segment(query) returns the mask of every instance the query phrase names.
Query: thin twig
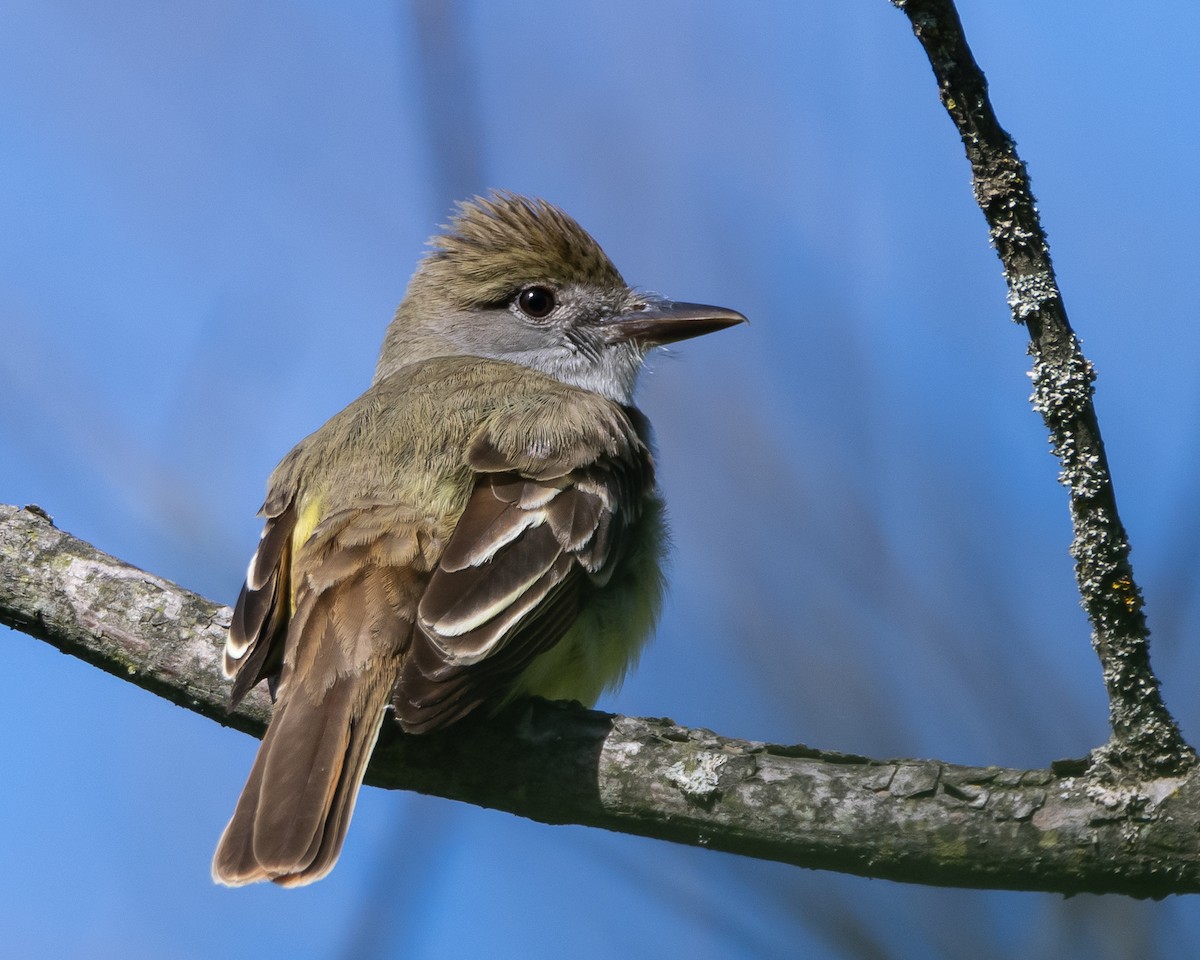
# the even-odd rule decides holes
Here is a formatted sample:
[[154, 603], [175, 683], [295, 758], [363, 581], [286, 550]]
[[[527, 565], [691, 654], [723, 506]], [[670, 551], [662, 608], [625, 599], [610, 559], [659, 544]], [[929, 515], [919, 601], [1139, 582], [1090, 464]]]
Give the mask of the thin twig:
[[1051, 444], [1062, 465], [1060, 480], [1068, 488], [1074, 537], [1071, 548], [1082, 603], [1092, 624], [1092, 643], [1101, 663], [1110, 706], [1111, 740], [1092, 755], [1099, 772], [1130, 773], [1136, 776], [1176, 774], [1190, 767], [1197, 759], [1163, 702], [1149, 659], [1148, 633], [1141, 592], [1133, 578], [1127, 535], [1118, 514], [1112, 481], [1092, 399], [1095, 373], [1068, 321], [1026, 171], [1011, 138], [999, 124], [989, 101], [986, 79], [974, 59], [952, 0], [891, 0], [907, 16], [934, 69], [942, 102], [961, 135], [972, 170], [975, 196], [987, 220], [990, 236], [1003, 266], [1012, 318], [1029, 329], [1034, 406], [1049, 427]]

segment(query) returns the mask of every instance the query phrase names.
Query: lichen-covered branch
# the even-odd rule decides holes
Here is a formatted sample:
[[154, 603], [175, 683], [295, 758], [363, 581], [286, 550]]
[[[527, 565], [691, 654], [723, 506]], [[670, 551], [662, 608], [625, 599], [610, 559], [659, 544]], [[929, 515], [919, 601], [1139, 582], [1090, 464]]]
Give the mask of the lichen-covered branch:
[[40, 508], [0, 505], [0, 622], [51, 644], [110, 673], [226, 725], [261, 736], [270, 715], [271, 703], [264, 690], [255, 690], [234, 714], [226, 711], [229, 683], [222, 674], [220, 655], [231, 611], [175, 584], [131, 566], [58, 529]]
[[1126, 534], [1118, 513], [1111, 477], [1092, 400], [1094, 372], [1069, 324], [1024, 164], [991, 107], [985, 77], [973, 58], [952, 0], [892, 0], [907, 16], [934, 69], [942, 101], [963, 141], [972, 170], [975, 194], [1003, 267], [1012, 319], [1028, 327], [1033, 365], [1033, 406], [1043, 417], [1062, 467], [1060, 478], [1068, 490], [1075, 537], [1071, 546], [1082, 602], [1092, 624], [1092, 642], [1100, 661], [1109, 698], [1112, 740], [1093, 757], [1114, 773], [1132, 772], [1135, 776], [1178, 774], [1195, 764], [1195, 757], [1163, 703], [1149, 659], [1148, 634], [1141, 593], [1134, 579]]
[[[804, 866], [926, 884], [1073, 892], [1119, 892], [1139, 896], [1200, 891], [1200, 777], [1196, 774], [1111, 787], [1082, 775], [1082, 770], [1030, 771], [956, 766], [935, 761], [878, 760], [730, 739], [665, 721], [611, 716], [568, 705], [535, 702], [516, 705], [500, 717], [467, 722], [444, 734], [408, 737], [389, 727], [375, 754], [367, 781], [380, 786], [411, 789], [508, 811], [547, 823], [578, 823]], [[261, 736], [270, 706], [261, 690], [230, 715], [224, 709], [227, 687], [218, 665], [229, 610], [103, 553], [58, 529], [39, 510], [0, 505], [0, 620], [201, 714]]]

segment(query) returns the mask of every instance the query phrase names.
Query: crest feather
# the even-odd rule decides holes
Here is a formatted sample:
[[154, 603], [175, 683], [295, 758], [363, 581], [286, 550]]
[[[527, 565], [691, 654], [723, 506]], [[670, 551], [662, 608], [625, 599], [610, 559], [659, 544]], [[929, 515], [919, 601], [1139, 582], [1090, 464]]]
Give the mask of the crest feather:
[[568, 214], [543, 199], [527, 197], [503, 191], [461, 202], [444, 232], [429, 239], [431, 249], [418, 272], [425, 282], [452, 281], [442, 286], [458, 294], [461, 304], [503, 301], [513, 294], [515, 287], [538, 281], [556, 285], [577, 284], [625, 287], [624, 280], [597, 242]]

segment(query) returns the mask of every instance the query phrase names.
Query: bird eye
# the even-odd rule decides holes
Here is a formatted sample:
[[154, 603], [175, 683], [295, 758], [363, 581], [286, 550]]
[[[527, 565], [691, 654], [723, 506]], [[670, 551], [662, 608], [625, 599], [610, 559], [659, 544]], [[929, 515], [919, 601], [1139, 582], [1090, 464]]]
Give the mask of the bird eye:
[[517, 300], [519, 308], [528, 316], [534, 319], [544, 319], [554, 310], [557, 305], [554, 291], [544, 286], [531, 286], [521, 291]]

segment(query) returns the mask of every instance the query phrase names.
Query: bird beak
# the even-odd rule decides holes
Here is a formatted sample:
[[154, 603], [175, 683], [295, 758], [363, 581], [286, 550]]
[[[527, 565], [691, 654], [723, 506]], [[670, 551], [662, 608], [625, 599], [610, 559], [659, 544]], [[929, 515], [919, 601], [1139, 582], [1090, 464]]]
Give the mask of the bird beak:
[[634, 342], [646, 348], [681, 341], [749, 321], [737, 311], [709, 305], [661, 300], [653, 300], [616, 316], [605, 324], [611, 342]]

